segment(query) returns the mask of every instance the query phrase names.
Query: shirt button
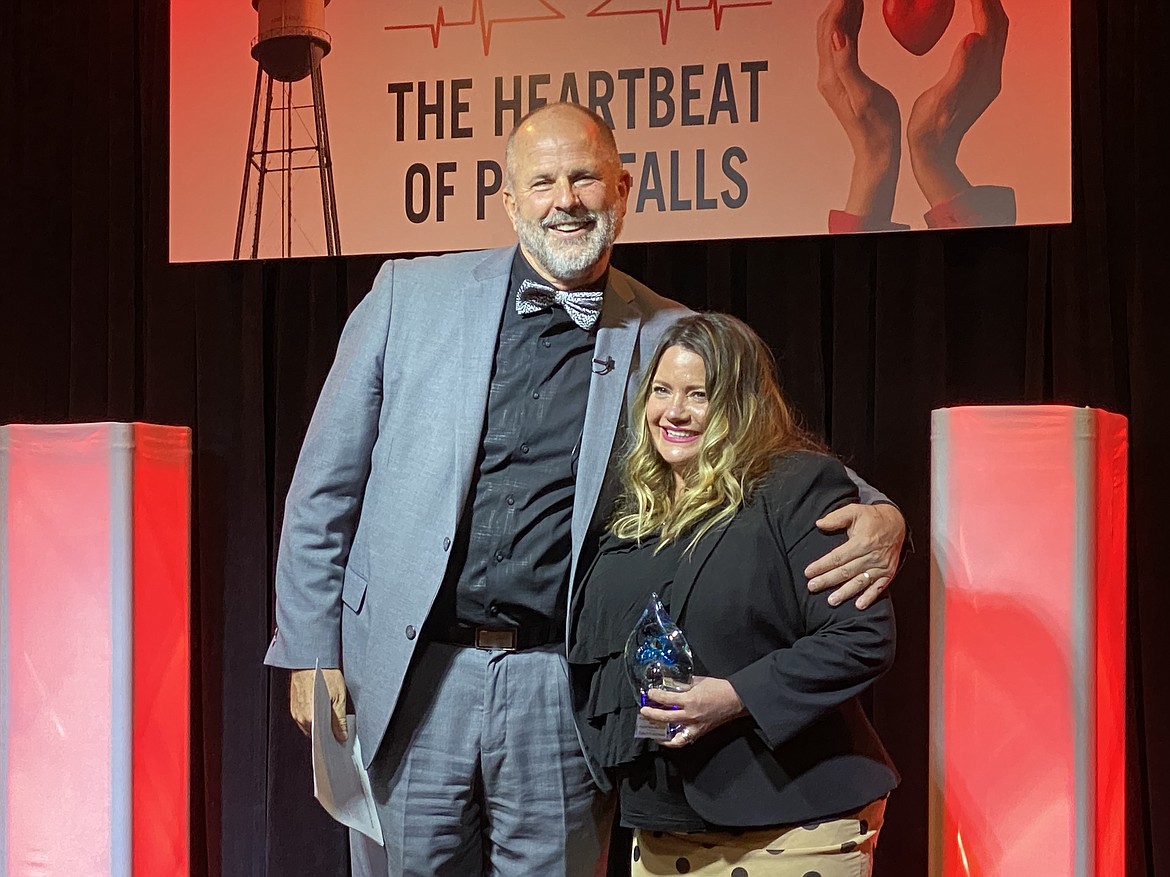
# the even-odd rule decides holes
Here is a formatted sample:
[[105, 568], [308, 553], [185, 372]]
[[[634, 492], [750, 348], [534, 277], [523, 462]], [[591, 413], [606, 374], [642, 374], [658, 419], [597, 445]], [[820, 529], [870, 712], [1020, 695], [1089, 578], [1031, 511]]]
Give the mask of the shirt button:
[[532, 399], [537, 400], [540, 398], [540, 394], [537, 390], [532, 393]]
[[515, 503], [515, 499], [513, 495], [508, 495], [505, 501], [508, 506], [513, 506]]
[[521, 452], [524, 454], [528, 454], [530, 449], [528, 444], [521, 444]]
[[417, 631], [413, 625], [407, 625], [405, 629], [405, 635], [408, 640], [412, 640], [415, 639]]
[[541, 344], [546, 348], [547, 348], [551, 346], [551, 341], [548, 339], [542, 339]]
[[499, 615], [500, 610], [497, 604], [493, 602], [489, 607], [488, 611], [491, 616], [494, 617]]
[[495, 552], [495, 560], [498, 562], [502, 562], [504, 558], [503, 552]]
[[450, 538], [445, 537], [443, 541], [443, 550], [445, 551], [449, 550], [451, 542]]

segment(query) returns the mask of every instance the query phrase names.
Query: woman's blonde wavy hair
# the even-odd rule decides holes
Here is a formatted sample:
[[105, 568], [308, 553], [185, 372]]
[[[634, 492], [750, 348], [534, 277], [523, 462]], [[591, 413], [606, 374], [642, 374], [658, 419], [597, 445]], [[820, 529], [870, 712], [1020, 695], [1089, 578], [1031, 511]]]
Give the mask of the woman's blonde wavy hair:
[[[610, 529], [620, 538], [640, 540], [656, 532], [660, 535], [658, 549], [689, 534], [688, 552], [705, 533], [731, 520], [779, 455], [798, 450], [824, 451], [822, 444], [805, 431], [781, 393], [772, 352], [749, 326], [729, 314], [707, 313], [684, 317], [665, 333], [639, 385], [632, 412], [631, 446], [622, 469], [622, 490]], [[696, 354], [703, 360], [708, 404], [706, 421], [696, 465], [686, 474], [685, 487], [676, 499], [673, 472], [657, 451], [645, 415], [647, 401], [664, 352], [677, 346]]]

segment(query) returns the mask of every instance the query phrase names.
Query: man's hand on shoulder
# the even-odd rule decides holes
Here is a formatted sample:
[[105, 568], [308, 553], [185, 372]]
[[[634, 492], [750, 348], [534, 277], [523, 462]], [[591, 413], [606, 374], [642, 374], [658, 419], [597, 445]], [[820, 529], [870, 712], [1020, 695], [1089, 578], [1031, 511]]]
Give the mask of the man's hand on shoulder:
[[888, 503], [869, 505], [855, 503], [833, 511], [816, 522], [817, 527], [825, 532], [846, 531], [848, 541], [806, 568], [810, 591], [818, 592], [835, 587], [829, 598], [830, 604], [835, 606], [855, 597], [857, 609], [865, 609], [872, 605], [891, 582], [899, 566], [907, 526], [898, 508]]
[[[311, 734], [313, 710], [313, 690], [315, 669], [291, 670], [290, 677], [290, 712], [294, 721], [307, 736]], [[346, 715], [347, 694], [342, 670], [330, 668], [321, 670], [328, 690], [332, 708], [332, 729], [335, 737], [340, 743], [347, 739]]]

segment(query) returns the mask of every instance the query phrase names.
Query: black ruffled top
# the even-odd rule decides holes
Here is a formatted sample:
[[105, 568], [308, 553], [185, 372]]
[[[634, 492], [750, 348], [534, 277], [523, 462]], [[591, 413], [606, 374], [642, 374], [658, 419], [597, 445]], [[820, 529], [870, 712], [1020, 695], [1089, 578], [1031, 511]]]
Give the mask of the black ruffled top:
[[627, 764], [654, 748], [647, 740], [632, 737], [640, 703], [626, 669], [623, 649], [651, 594], [656, 592], [669, 610], [670, 591], [686, 542], [678, 539], [655, 553], [657, 536], [645, 537], [640, 543], [607, 535], [602, 542], [596, 562], [586, 581], [569, 656], [574, 692], [574, 707], [585, 745], [595, 763], [610, 770]]
[[595, 765], [604, 769], [608, 780], [620, 790], [622, 825], [671, 831], [700, 831], [716, 829], [695, 813], [686, 800], [673, 750], [662, 749], [653, 741], [633, 737], [640, 703], [625, 665], [624, 648], [652, 593], [656, 592], [669, 612], [671, 591], [687, 542], [685, 537], [655, 552], [659, 542], [655, 535], [638, 542], [606, 536], [595, 565], [586, 580], [575, 633], [568, 657], [573, 681], [575, 716], [584, 746]]

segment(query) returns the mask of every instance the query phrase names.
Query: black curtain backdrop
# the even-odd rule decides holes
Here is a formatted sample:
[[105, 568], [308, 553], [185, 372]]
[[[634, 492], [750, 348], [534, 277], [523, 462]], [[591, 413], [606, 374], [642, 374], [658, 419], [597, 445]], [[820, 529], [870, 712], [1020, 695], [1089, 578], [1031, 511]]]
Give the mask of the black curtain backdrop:
[[[194, 429], [192, 874], [234, 877], [348, 874], [344, 836], [311, 798], [307, 744], [286, 716], [286, 682], [260, 665], [271, 631], [273, 554], [284, 496], [301, 439], [346, 315], [366, 291], [380, 260], [369, 256], [267, 264], [167, 265], [168, 11], [163, 0], [108, 0], [97, 4], [6, 0], [0, 16], [0, 163], [5, 178], [0, 223], [0, 422], [139, 420], [188, 425]], [[1170, 95], [1164, 66], [1170, 54], [1166, 0], [1074, 0], [1074, 223], [1066, 226], [873, 236], [622, 246], [614, 262], [652, 286], [694, 307], [726, 310], [747, 318], [776, 350], [788, 392], [837, 452], [901, 503], [920, 546], [894, 585], [901, 631], [898, 661], [872, 696], [876, 723], [904, 775], [877, 855], [881, 874], [922, 875], [926, 872], [929, 411], [959, 403], [1057, 402], [1102, 407], [1129, 415], [1131, 428], [1128, 738], [1128, 875], [1170, 875], [1165, 826], [1170, 823], [1169, 640], [1160, 626], [1170, 615], [1170, 586], [1156, 565], [1170, 445], [1161, 417], [1168, 316], [1165, 291]]]

